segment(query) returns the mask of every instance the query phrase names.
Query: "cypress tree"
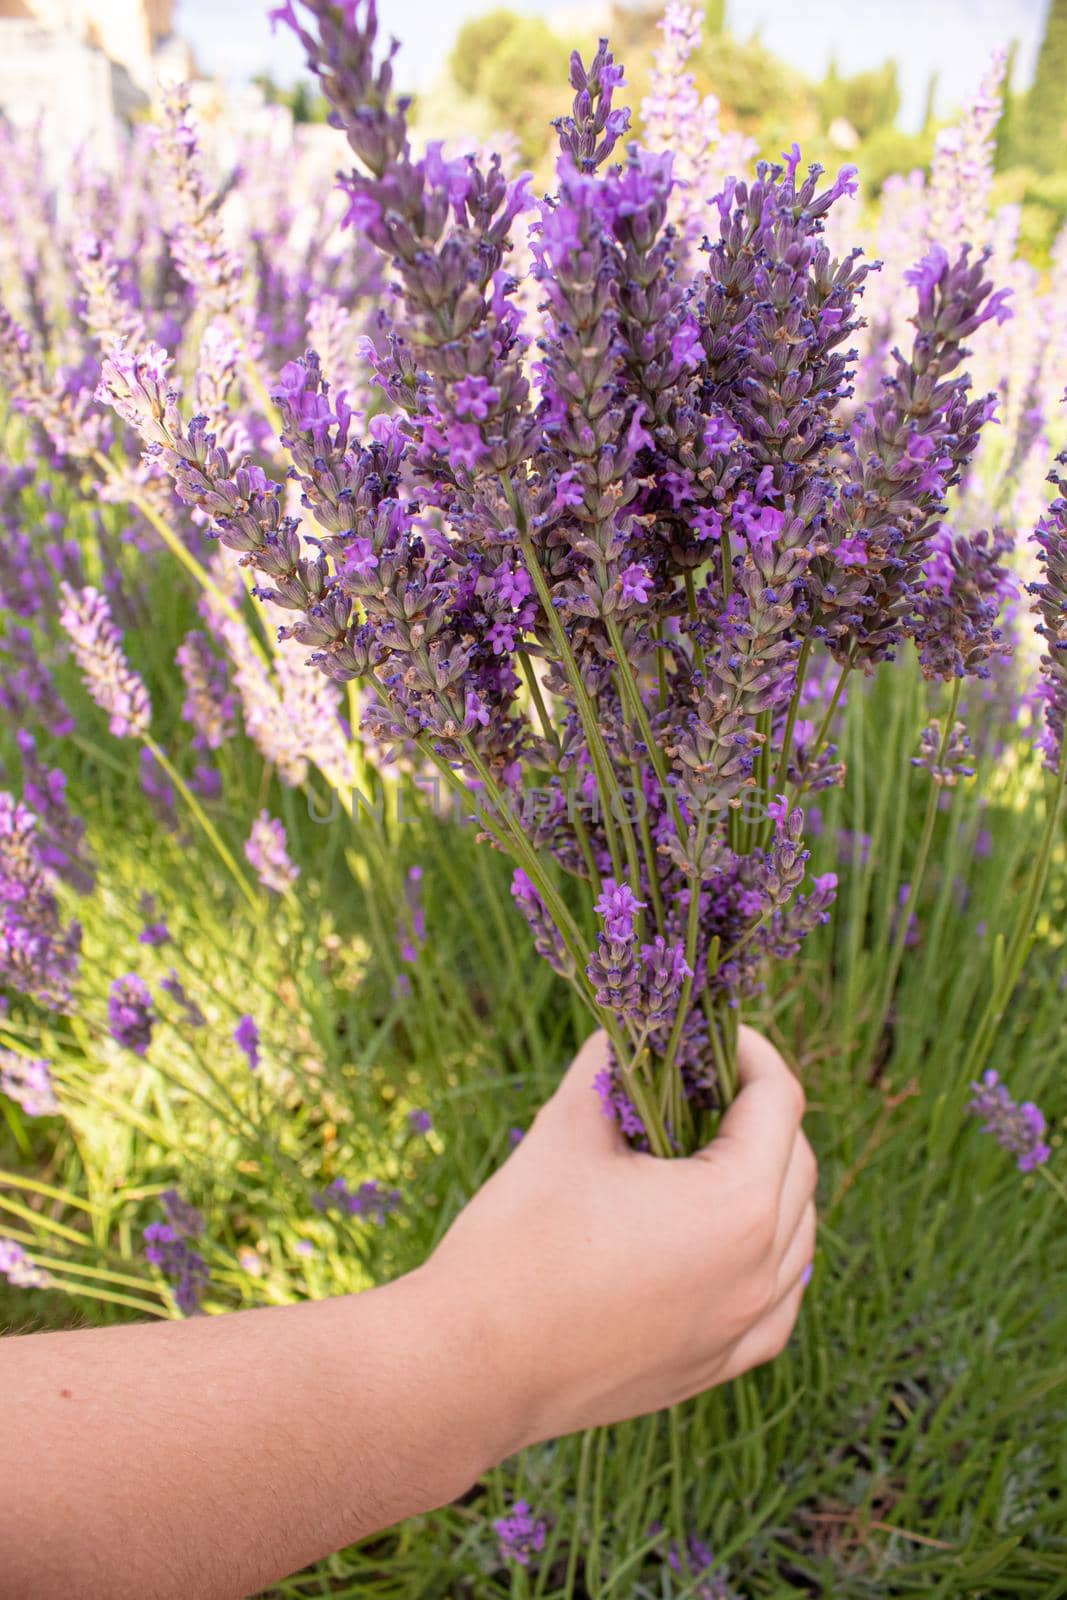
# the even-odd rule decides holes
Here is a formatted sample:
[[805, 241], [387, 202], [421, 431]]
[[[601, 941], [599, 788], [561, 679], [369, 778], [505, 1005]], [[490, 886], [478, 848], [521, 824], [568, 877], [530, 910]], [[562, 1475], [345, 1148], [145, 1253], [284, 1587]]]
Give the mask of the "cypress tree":
[[1045, 29], [1034, 78], [1020, 121], [1020, 153], [1026, 164], [1044, 172], [1053, 171], [1064, 163], [1064, 146], [1067, 141], [1067, 0], [1050, 0]]

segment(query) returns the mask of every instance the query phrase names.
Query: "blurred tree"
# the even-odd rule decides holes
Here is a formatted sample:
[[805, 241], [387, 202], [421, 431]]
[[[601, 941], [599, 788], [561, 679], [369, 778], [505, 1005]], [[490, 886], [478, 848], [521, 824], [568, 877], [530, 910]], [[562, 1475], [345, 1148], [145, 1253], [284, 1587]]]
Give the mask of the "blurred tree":
[[1063, 147], [1067, 134], [1067, 0], [1049, 0], [1044, 34], [1033, 81], [1019, 118], [1018, 158], [1040, 172], [1053, 172], [1064, 165]]
[[717, 37], [725, 31], [726, 19], [726, 0], [706, 0], [704, 11], [704, 33], [706, 37]]
[[836, 63], [832, 60], [825, 77], [815, 92], [824, 126], [829, 127], [835, 120], [844, 118], [862, 139], [868, 137], [878, 129], [892, 127], [899, 112], [901, 102], [896, 63], [891, 60], [879, 68], [866, 70], [850, 76], [841, 76]]
[[996, 131], [994, 161], [995, 170], [1002, 171], [1016, 164], [1020, 157], [1018, 116], [1020, 100], [1014, 89], [1014, 77], [1018, 51], [1017, 39], [1009, 47], [1002, 90], [1002, 109]]
[[478, 92], [490, 106], [499, 126], [509, 128], [518, 138], [523, 158], [534, 162], [543, 154], [551, 134], [550, 119], [568, 110], [572, 92], [568, 87], [569, 46], [539, 17], [525, 17], [518, 20], [483, 61], [477, 79]]
[[887, 178], [895, 174], [906, 175], [917, 169], [928, 169], [933, 154], [934, 140], [933, 129], [928, 129], [918, 134], [910, 134], [894, 127], [883, 127], [876, 130], [862, 145], [855, 158], [860, 170], [865, 191], [873, 197], [879, 196]]
[[791, 122], [800, 138], [809, 137], [814, 106], [810, 88], [802, 76], [768, 49], [757, 36], [742, 42], [726, 31], [712, 39], [705, 35], [690, 64], [702, 91], [711, 88], [729, 115], [728, 119], [760, 138], [763, 125], [769, 121], [774, 131]]
[[923, 112], [921, 124], [921, 132], [928, 135], [934, 127], [936, 116], [936, 102], [939, 83], [939, 75], [936, 69], [929, 74], [924, 99]]
[[522, 23], [523, 18], [507, 8], [500, 8], [471, 19], [460, 28], [447, 64], [454, 82], [465, 94], [474, 95], [480, 92], [482, 74], [494, 53]]
[[262, 73], [253, 76], [251, 80], [262, 92], [267, 104], [288, 106], [295, 123], [324, 123], [327, 119], [329, 108], [325, 99], [307, 79], [299, 79], [289, 88], [281, 87], [270, 74]]

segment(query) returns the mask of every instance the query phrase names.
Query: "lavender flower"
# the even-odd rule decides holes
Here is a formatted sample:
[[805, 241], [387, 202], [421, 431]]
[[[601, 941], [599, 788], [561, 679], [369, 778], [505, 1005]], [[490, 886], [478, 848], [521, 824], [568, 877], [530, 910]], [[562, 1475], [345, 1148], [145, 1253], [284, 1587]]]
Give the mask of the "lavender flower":
[[0, 1090], [21, 1106], [26, 1114], [33, 1117], [53, 1115], [59, 1113], [60, 1107], [53, 1088], [49, 1062], [16, 1054], [8, 1050], [0, 1049]]
[[9, 793], [0, 791], [0, 983], [32, 997], [58, 1010], [70, 1009], [72, 984], [78, 970], [82, 931], [75, 921], [64, 926], [44, 861], [41, 857], [34, 816]]
[[687, 64], [701, 43], [702, 11], [682, 0], [667, 0], [660, 23], [662, 42], [654, 52], [649, 95], [642, 101], [641, 114], [647, 141], [651, 149], [672, 152], [675, 183], [669, 211], [671, 220], [679, 229], [688, 252], [692, 252], [706, 230], [708, 204], [723, 188], [729, 175], [743, 172], [757, 152], [755, 140], [720, 129], [718, 102], [713, 94], [701, 97]]
[[1031, 1102], [1016, 1103], [994, 1069], [990, 1069], [983, 1074], [982, 1082], [970, 1085], [975, 1095], [966, 1108], [969, 1113], [982, 1119], [982, 1131], [993, 1134], [999, 1144], [1016, 1156], [1019, 1170], [1029, 1172], [1049, 1159], [1052, 1150], [1044, 1140], [1046, 1121], [1040, 1110]]
[[413, 1133], [425, 1134], [432, 1130], [433, 1123], [431, 1115], [426, 1109], [415, 1108], [408, 1112], [408, 1123]]
[[37, 829], [37, 853], [43, 867], [81, 894], [89, 894], [95, 885], [95, 869], [84, 844], [85, 823], [71, 813], [66, 795], [67, 779], [61, 769], [45, 767], [38, 758], [35, 738], [27, 731], [19, 727], [15, 735], [22, 762], [24, 800], [35, 816]]
[[175, 1190], [169, 1190], [160, 1195], [167, 1221], [151, 1223], [144, 1230], [145, 1255], [149, 1263], [158, 1267], [171, 1284], [178, 1309], [186, 1316], [193, 1315], [198, 1309], [210, 1276], [208, 1267], [202, 1256], [191, 1248], [189, 1241], [202, 1234], [203, 1222], [201, 1214], [181, 1198]]
[[335, 1211], [357, 1218], [368, 1218], [379, 1226], [383, 1225], [388, 1216], [398, 1209], [403, 1199], [398, 1189], [388, 1189], [377, 1179], [365, 1180], [353, 1191], [343, 1177], [337, 1177], [324, 1190], [312, 1195], [312, 1203], [316, 1210], [325, 1214]]
[[182, 1020], [186, 1026], [197, 1027], [206, 1025], [206, 1019], [200, 1006], [188, 996], [177, 972], [172, 969], [168, 975], [160, 981], [160, 988], [174, 1000], [182, 1009]]
[[20, 1244], [8, 1238], [0, 1237], [0, 1272], [12, 1287], [27, 1288], [47, 1287], [51, 1281], [48, 1274], [28, 1257]]
[[[1067, 473], [1059, 474], [1054, 470], [1050, 478], [1059, 491], [1035, 530], [1034, 538], [1042, 571], [1041, 579], [1029, 586], [1039, 618], [1036, 629], [1046, 643], [1042, 661], [1041, 697], [1044, 705], [1045, 723], [1041, 744], [1048, 766], [1056, 771], [1062, 759], [1067, 712]], [[1057, 465], [1067, 468], [1067, 451], [1057, 457]]]
[[194, 630], [187, 634], [176, 655], [186, 691], [186, 698], [182, 707], [182, 717], [191, 724], [195, 732], [194, 747], [216, 751], [233, 736], [236, 730], [235, 701], [229, 690], [228, 677], [224, 663], [215, 655], [205, 634]]
[[500, 1561], [512, 1562], [521, 1567], [529, 1566], [531, 1559], [544, 1548], [548, 1526], [544, 1520], [535, 1518], [526, 1500], [517, 1500], [507, 1515], [494, 1521], [493, 1526], [499, 1542]]
[[109, 1030], [113, 1039], [120, 1045], [142, 1057], [146, 1054], [151, 1041], [156, 1015], [150, 992], [142, 979], [133, 973], [113, 980], [109, 991], [108, 1014]]
[[8, 626], [0, 636], [0, 706], [10, 717], [15, 725], [26, 728], [32, 723], [38, 723], [54, 736], [59, 737], [70, 733], [75, 726], [74, 719], [59, 695], [50, 671], [44, 662], [29, 630], [18, 626]]
[[234, 1041], [246, 1057], [250, 1070], [256, 1071], [260, 1064], [260, 1035], [258, 1027], [253, 1017], [247, 1013], [239, 1021], [234, 1031]]
[[912, 758], [912, 765], [929, 771], [935, 784], [940, 787], [955, 787], [961, 777], [974, 776], [974, 767], [968, 764], [971, 742], [961, 722], [955, 722], [949, 731], [947, 739], [943, 738], [941, 723], [935, 719], [924, 731], [921, 738], [919, 755]]
[[256, 818], [245, 846], [245, 853], [261, 884], [270, 891], [281, 894], [290, 889], [299, 875], [299, 869], [293, 865], [288, 855], [286, 834], [283, 824], [264, 810]]
[[170, 243], [176, 265], [182, 276], [198, 293], [201, 304], [209, 315], [237, 313], [242, 297], [243, 262], [227, 245], [219, 216], [219, 199], [207, 182], [200, 157], [196, 130], [191, 118], [187, 85], [175, 84], [165, 87], [162, 99], [163, 119], [158, 138], [158, 152], [164, 176], [162, 191], [168, 216]]
[[95, 589], [87, 587], [77, 591], [65, 583], [60, 586], [64, 604], [60, 614], [61, 624], [69, 636], [86, 688], [93, 699], [110, 717], [110, 731], [118, 737], [142, 737], [148, 733], [151, 717], [151, 707], [147, 690], [142, 679], [130, 666], [124, 655], [122, 637], [114, 624], [107, 599]]
[[426, 936], [426, 921], [421, 892], [422, 868], [415, 865], [408, 869], [405, 886], [405, 908], [399, 923], [398, 932], [401, 959], [407, 963], [414, 963], [425, 942]]

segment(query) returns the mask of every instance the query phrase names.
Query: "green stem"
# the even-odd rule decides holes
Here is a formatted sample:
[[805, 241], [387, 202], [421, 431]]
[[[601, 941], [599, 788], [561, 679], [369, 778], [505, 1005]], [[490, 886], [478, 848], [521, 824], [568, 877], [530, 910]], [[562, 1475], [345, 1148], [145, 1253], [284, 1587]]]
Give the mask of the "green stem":
[[[111, 481], [123, 487], [126, 500], [144, 516], [172, 553], [231, 620], [246, 628], [244, 619], [207, 570], [196, 558], [166, 521], [144, 496], [127, 484], [122, 474], [112, 461], [100, 451], [93, 451], [92, 460]], [[259, 644], [249, 629], [252, 644], [262, 659], [266, 659]]]
[[505, 489], [520, 525], [520, 541], [526, 565], [536, 590], [563, 667], [575, 696], [575, 701], [589, 750], [599, 793], [606, 837], [615, 877], [622, 879], [621, 857], [612, 806], [613, 796], [612, 768], [593, 707], [561, 621], [555, 608], [545, 576], [510, 483], [505, 483]]
[[675, 794], [668, 780], [668, 771], [662, 752], [652, 730], [644, 703], [617, 625], [613, 618], [607, 618], [606, 627], [616, 658], [621, 680], [626, 690], [633, 713], [637, 721], [662, 793], [665, 804], [670, 812], [680, 839], [684, 839], [686, 831]]
[[589, 1487], [591, 1454], [596, 1434], [596, 1429], [590, 1429], [583, 1434], [581, 1442], [574, 1512], [573, 1534], [568, 1555], [562, 1595], [562, 1600], [573, 1600], [576, 1580], [579, 1555], [585, 1520], [586, 1503]]
[[144, 735], [143, 743], [174, 785], [236, 883], [257, 918], [261, 915], [262, 908], [260, 901], [209, 817], [198, 800], [162, 749], [150, 735]]
[[798, 661], [796, 681], [784, 732], [779, 760], [774, 779], [774, 793], [781, 792], [788, 770], [796, 724], [798, 719], [802, 691], [811, 652], [811, 640], [809, 636], [804, 640]]
[[1046, 824], [1033, 873], [999, 977], [994, 983], [990, 998], [975, 1034], [962, 1070], [962, 1080], [968, 1082], [984, 1068], [1006, 1005], [1017, 983], [1028, 953], [1034, 922], [1046, 883], [1067, 785], [1067, 736], [1063, 742], [1053, 793], [1049, 798]]
[[[872, 1059], [888, 1017], [906, 943], [911, 914], [917, 904], [925, 874], [943, 785], [934, 778], [931, 784], [919, 847], [910, 880], [907, 901], [898, 907], [898, 922], [884, 979], [863, 1054]], [[955, 680], [938, 750], [937, 765], [942, 766], [951, 739], [960, 692], [960, 681]]]
[[[829, 704], [815, 737], [812, 748], [812, 760], [816, 761], [821, 753], [828, 736], [831, 724], [852, 668], [852, 662], [845, 662], [842, 667]], [[788, 797], [790, 810], [794, 806], [803, 789], [802, 783], [792, 786]]]

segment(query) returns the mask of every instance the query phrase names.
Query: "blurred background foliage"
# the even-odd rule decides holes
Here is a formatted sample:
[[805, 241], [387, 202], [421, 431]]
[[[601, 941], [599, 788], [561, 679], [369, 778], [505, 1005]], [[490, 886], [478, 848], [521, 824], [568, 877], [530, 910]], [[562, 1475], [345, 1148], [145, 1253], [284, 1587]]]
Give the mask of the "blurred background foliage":
[[[957, 108], [935, 117], [936, 76], [930, 77], [922, 128], [911, 133], [899, 125], [901, 96], [896, 63], [891, 59], [876, 68], [847, 75], [832, 60], [821, 82], [805, 77], [758, 34], [743, 38], [739, 8], [723, 0], [707, 0], [702, 43], [689, 64], [701, 92], [717, 96], [724, 129], [738, 128], [756, 139], [762, 155], [773, 157], [797, 138], [806, 157], [830, 167], [848, 159], [859, 166], [867, 199], [876, 201], [888, 176], [928, 168], [939, 128], [950, 122]], [[572, 29], [565, 36], [547, 19], [495, 5], [462, 25], [436, 86], [418, 98], [419, 129], [436, 137], [481, 136], [490, 142], [502, 127], [513, 131], [517, 157], [547, 178], [553, 156], [552, 118], [566, 108], [565, 79]], [[1067, 217], [1067, 0], [1050, 0], [1034, 81], [1026, 90], [1015, 87], [1015, 59], [1010, 60], [1004, 111], [998, 131], [994, 204], [1020, 204], [1023, 252], [1040, 267], [1048, 264], [1052, 242]], [[613, 6], [608, 29], [617, 57], [626, 63], [630, 102], [636, 112], [647, 89], [662, 6], [651, 3]], [[325, 109], [305, 84], [284, 92], [266, 81], [267, 92], [290, 105], [299, 120], [322, 120]]]

